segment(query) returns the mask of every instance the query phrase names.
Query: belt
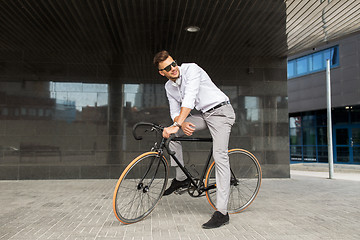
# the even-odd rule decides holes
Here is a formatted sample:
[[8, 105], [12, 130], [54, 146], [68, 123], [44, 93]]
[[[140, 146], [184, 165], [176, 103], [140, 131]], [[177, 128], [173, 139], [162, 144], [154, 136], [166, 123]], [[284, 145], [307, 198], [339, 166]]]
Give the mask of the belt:
[[230, 104], [230, 101], [225, 101], [223, 102], [222, 102], [214, 107], [211, 108], [206, 111], [207, 112], [209, 112], [218, 108], [225, 105]]

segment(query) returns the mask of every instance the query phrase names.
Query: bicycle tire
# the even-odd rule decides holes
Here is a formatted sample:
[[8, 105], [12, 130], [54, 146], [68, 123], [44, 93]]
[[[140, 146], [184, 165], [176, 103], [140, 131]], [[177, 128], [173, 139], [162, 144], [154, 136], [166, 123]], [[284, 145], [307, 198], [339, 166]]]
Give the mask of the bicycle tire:
[[116, 185], [113, 197], [113, 210], [117, 219], [124, 224], [129, 224], [137, 222], [143, 219], [151, 213], [161, 198], [166, 188], [168, 177], [168, 163], [163, 155], [160, 159], [160, 154], [156, 152], [146, 152], [134, 159], [125, 169], [122, 173]]
[[[254, 155], [247, 151], [242, 149], [233, 149], [229, 151], [229, 159], [231, 171], [231, 183], [229, 199], [228, 206], [228, 212], [232, 214], [241, 212], [245, 210], [252, 203], [256, 197], [259, 191], [261, 184], [262, 176], [261, 167], [258, 161]], [[215, 161], [210, 166], [207, 172], [205, 180], [205, 187], [215, 184]], [[212, 207], [216, 210], [216, 187], [205, 192], [208, 201]]]

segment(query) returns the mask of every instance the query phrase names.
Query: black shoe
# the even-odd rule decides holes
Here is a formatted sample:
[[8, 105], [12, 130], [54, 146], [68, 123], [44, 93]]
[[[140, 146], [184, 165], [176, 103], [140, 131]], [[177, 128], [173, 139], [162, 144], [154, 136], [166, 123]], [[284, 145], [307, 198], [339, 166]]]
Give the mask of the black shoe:
[[185, 187], [187, 187], [189, 185], [190, 181], [190, 179], [188, 178], [182, 181], [179, 181], [175, 179], [173, 179], [171, 184], [169, 188], [165, 190], [164, 194], [162, 195], [164, 196], [169, 195], [180, 188]]
[[210, 220], [202, 225], [202, 228], [207, 229], [217, 228], [221, 226], [229, 223], [229, 214], [223, 215], [221, 212], [217, 211], [213, 214], [213, 215]]

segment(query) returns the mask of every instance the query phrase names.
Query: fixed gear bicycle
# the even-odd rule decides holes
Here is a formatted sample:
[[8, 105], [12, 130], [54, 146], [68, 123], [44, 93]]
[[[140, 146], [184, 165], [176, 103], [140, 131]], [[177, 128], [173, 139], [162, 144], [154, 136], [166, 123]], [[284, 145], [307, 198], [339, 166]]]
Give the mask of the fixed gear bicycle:
[[[119, 221], [125, 224], [129, 224], [137, 222], [143, 219], [150, 214], [162, 197], [167, 185], [169, 168], [167, 160], [164, 155], [164, 148], [172, 156], [187, 177], [191, 179], [187, 190], [190, 196], [194, 197], [198, 197], [206, 195], [208, 201], [212, 207], [216, 210], [216, 193], [215, 170], [215, 163], [212, 159], [212, 148], [210, 149], [208, 157], [202, 173], [199, 178], [194, 178], [185, 167], [181, 166], [175, 156], [175, 153], [169, 149], [169, 141], [182, 141], [211, 142], [212, 138], [193, 138], [187, 137], [181, 138], [172, 136], [168, 139], [162, 137], [159, 145], [156, 141], [151, 150], [142, 154], [135, 158], [125, 169], [122, 173], [116, 185], [113, 197], [113, 210], [116, 217]], [[238, 213], [246, 209], [255, 199], [259, 191], [261, 183], [262, 175], [260, 164], [253, 154], [243, 149], [231, 149], [229, 152], [229, 159], [231, 172], [230, 191], [228, 210], [229, 213]], [[136, 140], [141, 140], [143, 137], [136, 135], [136, 129], [140, 126], [146, 126], [150, 128], [150, 131], [154, 131], [162, 135], [162, 131], [164, 127], [153, 123], [139, 122], [133, 126], [133, 135]]]

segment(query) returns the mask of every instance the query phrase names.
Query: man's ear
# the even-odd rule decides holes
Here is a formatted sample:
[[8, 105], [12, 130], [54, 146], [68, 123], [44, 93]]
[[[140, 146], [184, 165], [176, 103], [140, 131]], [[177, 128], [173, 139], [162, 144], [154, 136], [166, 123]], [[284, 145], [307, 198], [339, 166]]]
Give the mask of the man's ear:
[[163, 72], [164, 71], [159, 71], [159, 74], [163, 76], [165, 76]]

